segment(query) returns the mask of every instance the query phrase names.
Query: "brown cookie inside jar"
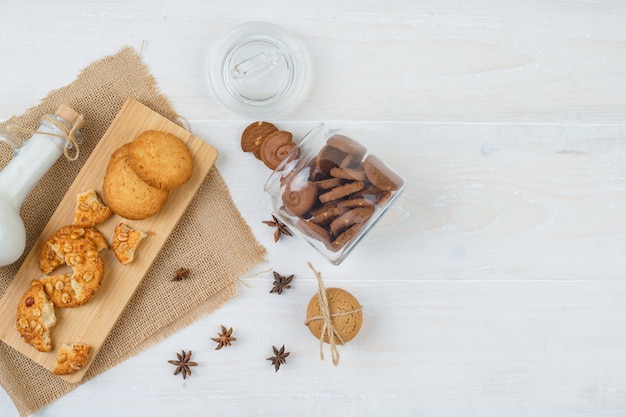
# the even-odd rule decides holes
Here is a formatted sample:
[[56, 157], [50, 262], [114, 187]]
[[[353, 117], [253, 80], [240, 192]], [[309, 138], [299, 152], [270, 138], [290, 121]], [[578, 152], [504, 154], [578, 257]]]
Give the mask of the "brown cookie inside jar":
[[[405, 182], [398, 176], [400, 182], [396, 183], [393, 171], [386, 172], [386, 165], [380, 165], [375, 158], [368, 161], [370, 173], [378, 185], [374, 184], [366, 172], [365, 163], [369, 156], [365, 147], [339, 131], [324, 130], [323, 124], [320, 128], [311, 130], [298, 144], [299, 157], [291, 163], [283, 164], [280, 172], [276, 171], [266, 184], [266, 190], [272, 194], [275, 211], [283, 217], [284, 221], [295, 229], [319, 251], [335, 264], [340, 263], [364, 234], [376, 221], [403, 188]], [[306, 201], [299, 203], [298, 209], [290, 208], [291, 200]], [[313, 185], [318, 195], [311, 205]], [[395, 191], [389, 183], [398, 185]], [[300, 186], [295, 188], [292, 182]], [[272, 184], [271, 191], [267, 184]]]

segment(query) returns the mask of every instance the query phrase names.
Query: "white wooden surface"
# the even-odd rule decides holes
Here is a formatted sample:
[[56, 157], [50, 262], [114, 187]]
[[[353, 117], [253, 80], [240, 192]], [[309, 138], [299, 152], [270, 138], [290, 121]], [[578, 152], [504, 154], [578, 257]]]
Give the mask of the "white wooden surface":
[[[626, 416], [626, 3], [620, 0], [575, 1], [539, 0], [493, 2], [488, 0], [362, 1], [116, 1], [4, 2], [0, 37], [0, 120], [22, 112], [51, 90], [71, 82], [82, 67], [127, 45], [143, 48], [142, 55], [161, 88], [177, 110], [188, 119], [194, 133], [220, 149], [218, 165], [243, 216], [269, 251], [268, 262], [253, 272], [273, 270], [296, 275], [295, 286], [280, 297], [270, 293], [270, 272], [246, 279], [237, 298], [187, 328], [84, 385], [37, 413], [41, 416], [82, 416], [89, 407], [92, 415], [165, 416], [179, 415], [372, 416]], [[206, 82], [207, 56], [213, 40], [230, 27], [253, 19], [277, 23], [298, 36], [308, 49], [314, 75], [306, 95], [291, 109], [271, 120], [285, 128], [302, 133], [320, 121], [354, 130], [356, 137], [405, 175], [408, 189], [393, 209], [340, 267], [330, 265], [298, 239], [272, 241], [271, 230], [260, 222], [269, 218], [270, 202], [262, 190], [266, 169], [237, 146], [240, 132], [250, 122], [219, 106]], [[340, 366], [318, 360], [318, 344], [302, 323], [306, 306], [317, 285], [305, 263], [311, 260], [331, 285], [350, 290], [364, 305], [365, 325], [357, 338], [341, 349]], [[167, 362], [181, 349], [192, 349], [200, 365], [184, 383]], [[221, 324], [234, 327], [238, 341], [228, 349], [214, 352], [211, 340]], [[292, 353], [286, 365], [276, 374], [265, 359], [274, 345], [284, 344]], [[17, 416], [10, 398], [0, 389], [0, 416]]]

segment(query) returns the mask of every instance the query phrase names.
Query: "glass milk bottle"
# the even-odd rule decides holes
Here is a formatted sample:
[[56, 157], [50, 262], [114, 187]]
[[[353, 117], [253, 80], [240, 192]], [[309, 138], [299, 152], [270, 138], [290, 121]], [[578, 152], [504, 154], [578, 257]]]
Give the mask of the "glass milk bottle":
[[25, 226], [20, 215], [21, 206], [34, 187], [45, 174], [65, 151], [68, 141], [75, 143], [80, 142], [80, 129], [84, 123], [82, 116], [66, 105], [62, 104], [55, 113], [46, 115], [42, 118], [40, 126], [30, 139], [21, 144], [10, 135], [0, 136], [0, 140], [9, 143], [15, 150], [14, 158], [0, 172], [0, 266], [8, 265], [17, 261], [24, 252], [26, 240]]

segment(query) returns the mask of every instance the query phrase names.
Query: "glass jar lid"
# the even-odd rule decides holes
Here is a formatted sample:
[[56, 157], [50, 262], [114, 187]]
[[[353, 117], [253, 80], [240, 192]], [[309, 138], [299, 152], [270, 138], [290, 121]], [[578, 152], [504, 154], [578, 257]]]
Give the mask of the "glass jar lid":
[[249, 22], [236, 27], [224, 34], [212, 47], [209, 66], [209, 78], [211, 85], [219, 100], [231, 110], [244, 116], [259, 119], [277, 114], [287, 109], [300, 94], [306, 80], [306, 55], [302, 46], [285, 30], [275, 25], [264, 22]]

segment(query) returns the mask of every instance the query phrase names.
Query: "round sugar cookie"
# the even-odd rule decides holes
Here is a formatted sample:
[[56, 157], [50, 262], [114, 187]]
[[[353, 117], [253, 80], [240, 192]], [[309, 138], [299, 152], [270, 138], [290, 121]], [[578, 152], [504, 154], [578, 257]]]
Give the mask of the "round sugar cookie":
[[130, 166], [140, 179], [152, 187], [163, 190], [170, 191], [186, 183], [192, 175], [193, 167], [192, 155], [184, 142], [175, 135], [155, 130], [151, 130], [141, 133], [130, 145], [128, 159]]
[[[363, 317], [360, 304], [356, 298], [348, 292], [342, 289], [333, 287], [326, 290], [331, 317], [331, 321], [344, 343], [353, 339], [359, 332], [363, 321]], [[306, 317], [307, 321], [307, 326], [313, 335], [319, 340], [322, 335], [322, 330], [324, 322], [318, 294], [315, 294], [311, 299], [307, 307]], [[329, 343], [328, 333], [324, 333], [323, 338], [324, 342]], [[342, 341], [336, 338], [336, 344], [342, 344]]]
[[158, 213], [165, 204], [170, 191], [154, 188], [139, 178], [129, 163], [129, 156], [130, 144], [125, 144], [112, 154], [103, 182], [103, 195], [107, 205], [117, 214], [127, 219], [138, 220], [150, 217]]

